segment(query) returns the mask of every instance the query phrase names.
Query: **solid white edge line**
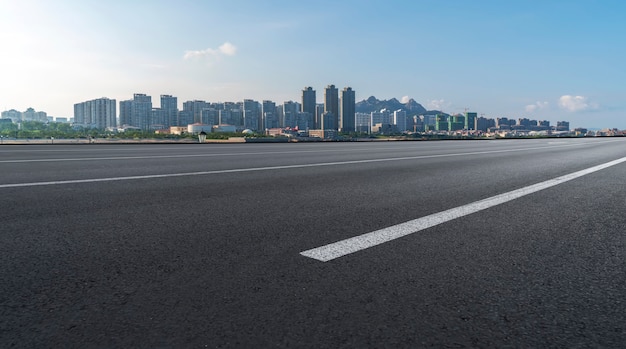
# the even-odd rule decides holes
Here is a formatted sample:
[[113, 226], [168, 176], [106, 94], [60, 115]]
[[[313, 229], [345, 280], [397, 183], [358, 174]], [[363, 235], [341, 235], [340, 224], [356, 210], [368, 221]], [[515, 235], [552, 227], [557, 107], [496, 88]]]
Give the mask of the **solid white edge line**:
[[396, 225], [322, 246], [301, 252], [303, 256], [325, 262], [397, 239], [449, 221], [484, 210], [489, 208], [557, 185], [618, 164], [626, 162], [626, 157], [620, 159], [562, 176], [549, 180], [478, 201]]

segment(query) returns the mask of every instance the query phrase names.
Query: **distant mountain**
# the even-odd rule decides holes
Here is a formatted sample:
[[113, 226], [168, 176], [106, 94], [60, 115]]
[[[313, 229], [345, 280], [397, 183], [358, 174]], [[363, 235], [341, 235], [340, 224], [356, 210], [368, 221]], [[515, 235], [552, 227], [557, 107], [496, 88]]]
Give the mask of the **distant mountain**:
[[394, 98], [387, 100], [378, 100], [376, 97], [372, 96], [364, 100], [356, 103], [356, 112], [365, 113], [370, 113], [375, 111], [379, 111], [382, 109], [386, 109], [392, 112], [398, 110], [403, 110], [407, 112], [407, 115], [418, 115], [426, 113], [427, 111], [421, 104], [417, 103], [414, 99], [410, 99], [407, 103], [403, 103]]

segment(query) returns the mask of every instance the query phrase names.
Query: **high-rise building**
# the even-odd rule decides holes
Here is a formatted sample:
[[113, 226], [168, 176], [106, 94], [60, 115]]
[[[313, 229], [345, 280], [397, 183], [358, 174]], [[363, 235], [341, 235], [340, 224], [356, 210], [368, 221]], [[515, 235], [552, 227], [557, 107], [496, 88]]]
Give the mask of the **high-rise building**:
[[116, 106], [116, 99], [101, 98], [91, 101], [91, 116], [93, 128], [94, 127], [99, 129], [114, 128], [117, 126], [116, 117], [117, 113]]
[[164, 126], [167, 127], [174, 126], [178, 126], [178, 110], [177, 97], [169, 95], [160, 95], [160, 106], [163, 111], [164, 115]]
[[502, 130], [509, 130], [511, 126], [510, 120], [509, 119], [505, 117], [500, 117], [502, 118], [496, 118], [496, 127]]
[[339, 112], [338, 89], [333, 85], [328, 85], [325, 90], [324, 103], [324, 113], [331, 113], [335, 121], [335, 125], [324, 125], [324, 129], [329, 129], [338, 130], [339, 126], [338, 124]]
[[495, 128], [496, 127], [494, 119], [490, 119], [480, 116], [482, 117], [477, 118], [476, 123], [476, 130], [486, 132], [491, 128]]
[[152, 108], [149, 129], [155, 130], [159, 130], [167, 128], [166, 123], [167, 125], [165, 111], [161, 108]]
[[131, 126], [137, 127], [143, 130], [149, 130], [151, 126], [152, 107], [151, 96], [147, 96], [146, 94], [142, 94], [136, 93], [133, 97], [131, 109]]
[[200, 123], [207, 125], [215, 125], [219, 124], [219, 110], [215, 109], [212, 105], [210, 108], [203, 109], [201, 113], [202, 113], [202, 122]]
[[219, 113], [218, 125], [232, 125], [231, 114], [231, 110], [229, 109], [221, 109], [217, 112]]
[[[119, 102], [120, 111], [119, 112], [119, 125], [123, 127], [126, 126], [131, 126], [132, 124], [132, 106], [133, 100], [125, 100]], [[75, 116], [74, 122], [76, 122], [76, 118]], [[76, 116], [76, 111], [75, 114]]]
[[46, 122], [47, 120], [47, 113], [42, 111], [37, 112], [32, 108], [28, 108], [27, 110], [22, 113], [22, 120], [27, 121], [35, 121]]
[[229, 108], [230, 114], [230, 124], [239, 128], [245, 127], [244, 126], [244, 115], [243, 106], [239, 104], [234, 104], [234, 105], [231, 110]]
[[356, 132], [365, 133], [369, 133], [371, 129], [371, 117], [370, 113], [355, 113], [355, 126]]
[[[190, 111], [193, 116], [193, 123], [202, 123], [202, 110], [210, 107], [210, 104], [205, 101], [201, 100], [194, 100], [192, 101], [187, 101], [183, 103], [183, 110]], [[178, 125], [181, 126], [188, 126], [186, 125]]]
[[539, 130], [549, 130], [550, 128], [550, 122], [546, 120], [539, 120], [541, 121], [537, 121], [537, 126]]
[[448, 117], [448, 131], [456, 131], [463, 130], [466, 124], [466, 120], [465, 116], [458, 114], [456, 115], [452, 115]]
[[178, 112], [178, 123], [177, 121], [178, 126], [187, 126], [194, 123], [194, 118], [193, 111], [191, 110], [184, 110], [184, 109]]
[[268, 100], [262, 100], [262, 125], [261, 130], [272, 128], [279, 128], [279, 121], [277, 113], [276, 106], [275, 102]]
[[[370, 127], [372, 128], [378, 124], [382, 125], [383, 126], [388, 126], [392, 124], [392, 116], [389, 110], [385, 109], [381, 109], [380, 111], [376, 112], [371, 112], [370, 115], [371, 119], [370, 123]], [[371, 129], [368, 131], [371, 132]]]
[[22, 113], [14, 109], [10, 109], [12, 110], [4, 111], [1, 114], [1, 118], [4, 119], [10, 119], [13, 121], [12, 122], [16, 123], [22, 120]]
[[80, 102], [82, 103], [78, 103], [74, 104], [74, 124], [83, 126], [88, 124], [91, 120], [87, 120], [88, 111], [87, 102]]
[[313, 124], [310, 125], [311, 128], [315, 128], [318, 126], [314, 124], [316, 119], [316, 91], [311, 87], [305, 87], [302, 92], [302, 99], [301, 112], [309, 113], [313, 120]]
[[334, 128], [337, 123], [337, 119], [335, 115], [333, 113], [329, 112], [324, 112], [321, 117], [321, 124], [320, 129], [323, 130], [330, 130], [337, 131]]
[[355, 132], [355, 107], [356, 109], [355, 91], [351, 87], [347, 87], [342, 90], [341, 99], [341, 128], [340, 126], [342, 132]]
[[400, 132], [404, 132], [408, 130], [407, 119], [407, 115], [405, 110], [400, 109], [395, 111], [394, 110], [393, 119], [393, 123], [396, 127], [396, 129]]
[[297, 116], [299, 112], [300, 108], [299, 103], [291, 101], [287, 101], [283, 103], [282, 122], [282, 127], [286, 127], [293, 128], [297, 126]]
[[117, 127], [116, 116], [116, 99], [100, 98], [89, 101], [78, 103], [74, 105], [74, 123], [86, 127], [102, 129]]
[[321, 117], [324, 112], [324, 103], [319, 103], [317, 104], [316, 105], [316, 109], [314, 119], [314, 128], [318, 128], [317, 129], [321, 128]]
[[466, 112], [465, 115], [465, 123], [464, 128], [467, 130], [476, 130], [476, 121], [479, 115], [475, 112]]
[[557, 121], [556, 131], [570, 131], [570, 126], [569, 122], [565, 121]]
[[244, 99], [243, 106], [244, 128], [252, 130], [257, 130], [262, 129], [261, 120], [261, 109], [258, 102], [250, 99]]
[[436, 114], [435, 129], [437, 131], [449, 131], [449, 123], [448, 116], [445, 114]]

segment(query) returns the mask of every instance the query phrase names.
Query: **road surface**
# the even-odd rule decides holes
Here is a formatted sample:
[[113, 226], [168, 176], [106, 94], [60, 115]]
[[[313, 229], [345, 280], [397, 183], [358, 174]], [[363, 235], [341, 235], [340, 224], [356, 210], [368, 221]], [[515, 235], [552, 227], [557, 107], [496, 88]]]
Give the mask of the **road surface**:
[[591, 139], [211, 145], [56, 145], [0, 146], [0, 346], [5, 347], [132, 347], [155, 348], [182, 347], [364, 348], [401, 347], [623, 347], [626, 342], [626, 138], [595, 138]]

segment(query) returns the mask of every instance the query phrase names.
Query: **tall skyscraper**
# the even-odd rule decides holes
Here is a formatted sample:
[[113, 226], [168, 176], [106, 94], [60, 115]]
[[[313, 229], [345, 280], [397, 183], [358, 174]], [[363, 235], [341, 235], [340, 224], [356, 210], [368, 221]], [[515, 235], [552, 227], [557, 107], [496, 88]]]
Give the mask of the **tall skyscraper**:
[[406, 111], [400, 109], [395, 111], [394, 110], [393, 119], [393, 123], [396, 127], [398, 132], [403, 132], [408, 130], [407, 120], [407, 116]]
[[117, 126], [116, 117], [116, 99], [100, 98], [94, 100], [78, 103], [74, 105], [74, 122], [85, 127], [103, 129]]
[[371, 115], [368, 113], [355, 113], [355, 126], [356, 132], [365, 133], [370, 133], [371, 129]]
[[282, 127], [288, 127], [293, 128], [297, 126], [297, 116], [300, 109], [299, 103], [291, 101], [286, 101], [283, 103], [282, 122]]
[[275, 102], [268, 100], [262, 100], [262, 130], [270, 128], [275, 128], [279, 127], [279, 122]]
[[34, 110], [35, 109], [29, 107], [27, 110], [22, 113], [22, 120], [27, 121], [39, 121], [43, 122], [47, 121], [47, 113], [45, 112], [38, 112]]
[[478, 117], [477, 113], [475, 112], [466, 112], [465, 115], [465, 123], [464, 128], [467, 130], [476, 130], [476, 121]]
[[320, 129], [325, 130], [335, 130], [333, 127], [337, 124], [337, 120], [336, 116], [329, 112], [324, 112], [321, 116], [320, 121], [321, 119], [321, 122]]
[[150, 129], [156, 130], [159, 129], [164, 129], [168, 127], [169, 126], [166, 126], [167, 123], [164, 110], [161, 108], [152, 108], [150, 122]]
[[347, 87], [342, 90], [341, 101], [341, 126], [340, 128], [342, 132], [355, 132], [355, 109], [356, 105], [355, 96], [355, 91], [351, 87]]
[[243, 106], [244, 128], [252, 130], [259, 130], [262, 126], [260, 125], [261, 121], [259, 103], [256, 101], [249, 99], [244, 99]]
[[231, 110], [229, 109], [221, 109], [217, 112], [219, 113], [218, 121], [218, 125], [230, 125], [232, 124], [231, 115]]
[[557, 121], [556, 131], [570, 131], [570, 127], [569, 122], [565, 121]]
[[170, 95], [160, 95], [160, 106], [163, 111], [164, 115], [164, 126], [167, 127], [174, 126], [178, 126], [178, 109], [177, 98]]
[[83, 125], [83, 126], [87, 124], [87, 102], [80, 102], [82, 103], [78, 103], [74, 104], [74, 124], [79, 125]]
[[[324, 129], [331, 129], [338, 130], [339, 125], [338, 124], [339, 112], [338, 89], [333, 85], [328, 85], [325, 90], [324, 105], [324, 113], [330, 113], [334, 116], [335, 124], [333, 125], [324, 125]], [[328, 116], [325, 117], [328, 119]]]
[[1, 118], [4, 119], [11, 119], [13, 123], [17, 123], [17, 122], [22, 120], [22, 113], [14, 109], [10, 109], [12, 110], [4, 111], [1, 114]]
[[[301, 111], [305, 113], [310, 113], [310, 118], [316, 121], [316, 91], [311, 87], [305, 87], [302, 92], [302, 100]], [[312, 123], [309, 127], [314, 128], [319, 127]]]
[[314, 128], [319, 129], [321, 129], [321, 117], [324, 113], [324, 103], [320, 103], [316, 104], [316, 111], [314, 119]]
[[146, 94], [142, 94], [136, 93], [133, 97], [131, 111], [131, 125], [139, 128], [143, 130], [149, 130], [151, 126], [152, 107], [151, 96], [147, 96]]
[[194, 118], [193, 111], [191, 110], [184, 110], [184, 109], [178, 112], [178, 126], [186, 126], [194, 123]]
[[123, 127], [124, 126], [131, 126], [132, 124], [132, 119], [131, 121], [132, 113], [132, 106], [133, 100], [125, 100], [119, 102], [120, 111], [119, 112], [119, 125]]
[[113, 128], [117, 126], [116, 117], [117, 113], [116, 106], [116, 100], [107, 98], [99, 98], [91, 101], [91, 114], [92, 122], [94, 127], [100, 129]]
[[[205, 101], [201, 100], [194, 100], [192, 101], [187, 101], [183, 103], [183, 110], [191, 112], [193, 116], [193, 123], [202, 123], [202, 110], [210, 107], [210, 104]], [[179, 125], [182, 126], [188, 126], [186, 125]]]
[[215, 125], [219, 124], [219, 110], [215, 109], [212, 105], [210, 108], [202, 110], [202, 124], [209, 125]]

